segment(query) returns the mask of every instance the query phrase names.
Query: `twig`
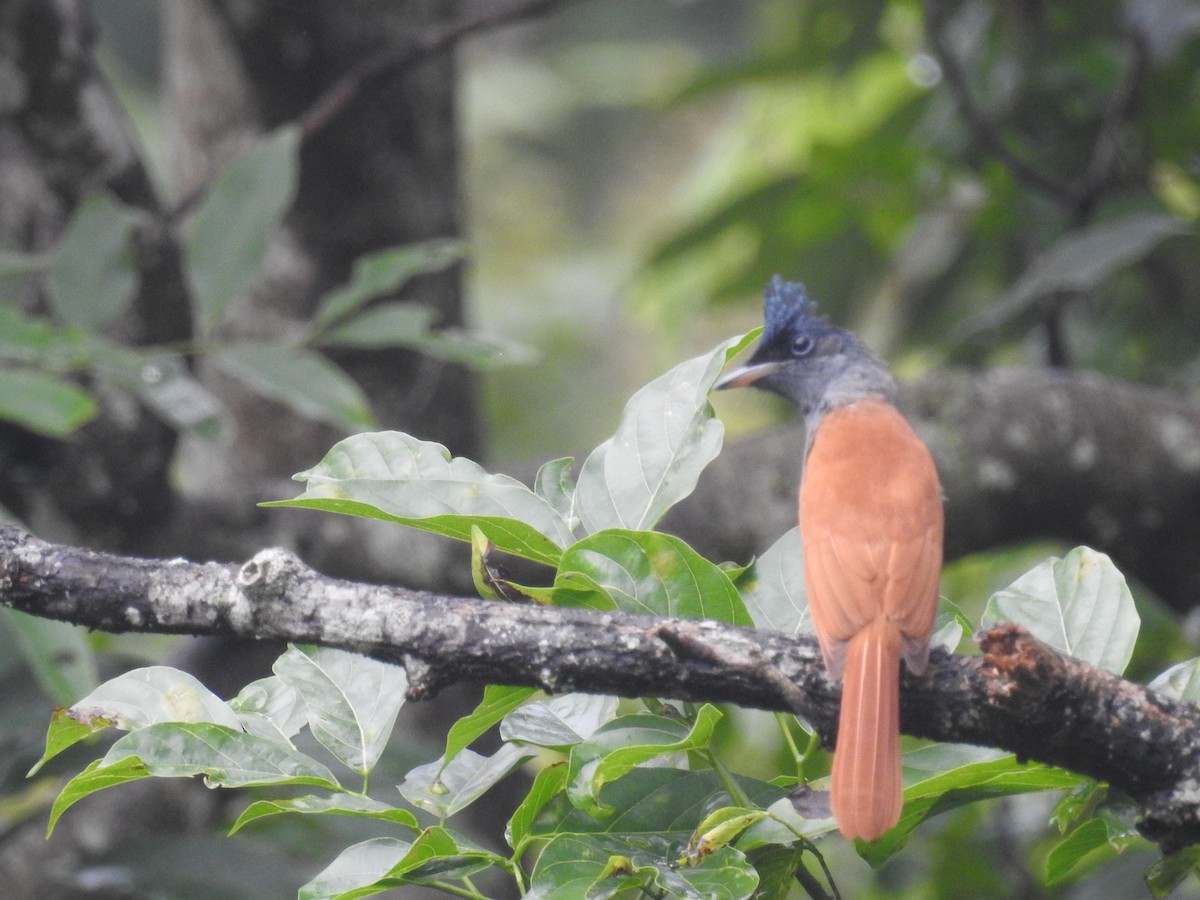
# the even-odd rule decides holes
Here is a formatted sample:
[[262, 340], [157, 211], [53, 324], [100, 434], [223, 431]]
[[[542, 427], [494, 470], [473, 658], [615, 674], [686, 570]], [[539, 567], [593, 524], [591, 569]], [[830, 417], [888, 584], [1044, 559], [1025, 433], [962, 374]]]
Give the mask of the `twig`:
[[928, 0], [925, 4], [926, 32], [930, 50], [937, 61], [960, 110], [974, 134], [991, 154], [1026, 184], [1063, 204], [1071, 204], [1074, 198], [1069, 187], [1046, 175], [1032, 164], [1011, 150], [1002, 132], [974, 100], [965, 68], [949, 46], [944, 35], [945, 17], [941, 0]]

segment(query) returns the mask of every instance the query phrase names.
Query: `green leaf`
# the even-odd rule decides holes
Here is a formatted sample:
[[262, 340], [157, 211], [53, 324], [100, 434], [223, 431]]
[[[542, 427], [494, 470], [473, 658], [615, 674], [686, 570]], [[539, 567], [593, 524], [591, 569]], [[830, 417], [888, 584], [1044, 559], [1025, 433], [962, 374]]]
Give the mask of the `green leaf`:
[[544, 500], [520, 482], [507, 476], [487, 474], [477, 463], [461, 457], [452, 459], [446, 448], [396, 431], [354, 435], [336, 444], [316, 467], [294, 476], [306, 485], [304, 493], [295, 499], [262, 504], [266, 506], [298, 506], [371, 517], [391, 521], [469, 542], [472, 525], [478, 526], [500, 550], [550, 565], [557, 565], [562, 549], [574, 539], [561, 516]]
[[535, 866], [526, 900], [573, 900], [580, 897], [647, 896], [666, 898], [712, 898], [716, 900], [740, 900], [751, 897], [758, 884], [758, 876], [739, 851], [725, 846], [696, 865], [681, 865], [674, 847], [666, 841], [647, 837], [603, 837], [562, 834], [553, 839], [542, 851]]
[[446, 362], [457, 363], [482, 371], [490, 371], [511, 366], [525, 365], [537, 359], [536, 353], [525, 345], [493, 335], [480, 333], [458, 328], [447, 328], [419, 335], [403, 345]]
[[403, 797], [415, 806], [443, 820], [471, 804], [517, 766], [534, 755], [532, 751], [510, 744], [506, 744], [490, 757], [484, 757], [470, 750], [461, 750], [451, 761], [438, 760], [411, 770], [398, 787]]
[[269, 676], [247, 684], [229, 704], [244, 729], [249, 733], [270, 739], [287, 741], [301, 731], [308, 723], [307, 709], [299, 693], [289, 684], [277, 676]]
[[548, 503], [568, 524], [568, 528], [574, 529], [578, 520], [574, 509], [575, 497], [575, 486], [571, 474], [571, 470], [574, 463], [574, 457], [564, 457], [544, 463], [537, 472], [534, 483], [534, 492]]
[[378, 304], [333, 328], [319, 338], [320, 345], [362, 346], [371, 347], [408, 346], [419, 340], [420, 336], [429, 333], [436, 314], [432, 308], [413, 302], [392, 302]]
[[627, 613], [714, 619], [748, 627], [753, 623], [737, 591], [725, 570], [700, 556], [679, 538], [661, 533], [612, 529], [596, 533], [569, 548], [560, 562], [553, 597], [557, 605], [603, 609], [617, 608]]
[[707, 396], [725, 363], [751, 341], [755, 332], [726, 341], [707, 354], [682, 363], [639, 390], [627, 403], [614, 436], [593, 450], [582, 466], [576, 491], [576, 506], [584, 527], [590, 534], [608, 528], [650, 529], [671, 506], [691, 493], [703, 468], [720, 452], [724, 427], [714, 416]]
[[791, 634], [812, 633], [813, 629], [807, 602], [804, 577], [802, 550], [798, 527], [789, 530], [761, 555], [735, 581], [754, 626]]
[[542, 747], [564, 750], [589, 738], [604, 724], [612, 719], [618, 708], [618, 699], [610, 696], [572, 693], [525, 705], [507, 715], [501, 724], [500, 735], [503, 740], [531, 744]]
[[984, 629], [1002, 620], [1012, 621], [1028, 629], [1034, 636], [1062, 652], [1120, 674], [1129, 662], [1140, 624], [1134, 601], [1124, 578], [1107, 555], [1086, 547], [1078, 547], [1061, 559], [1051, 558], [1020, 577], [1009, 587], [996, 593], [989, 601], [982, 620]]
[[27, 774], [27, 778], [35, 775], [45, 763], [69, 747], [90, 736], [115, 725], [115, 720], [101, 716], [84, 717], [75, 715], [69, 710], [61, 707], [53, 711], [47, 733], [46, 748], [42, 756]]
[[221, 426], [220, 418], [223, 408], [219, 400], [192, 373], [180, 354], [156, 352], [152, 351], [115, 364], [109, 361], [98, 363], [97, 368], [108, 380], [134, 392], [162, 420], [178, 430], [189, 431], [203, 438], [211, 439], [218, 436]]
[[379, 837], [356, 844], [343, 850], [334, 861], [300, 889], [298, 896], [299, 900], [348, 900], [381, 892], [393, 885], [379, 883], [405, 858], [412, 846], [411, 842], [385, 837]]
[[506, 861], [498, 856], [472, 844], [444, 828], [436, 826], [424, 830], [412, 843], [388, 838], [378, 838], [357, 844], [343, 851], [335, 861], [301, 889], [298, 896], [303, 900], [320, 900], [337, 897], [341, 900], [366, 896], [403, 884], [424, 884], [458, 878], [463, 878], [494, 865], [503, 865]]
[[548, 802], [565, 788], [569, 769], [565, 763], [559, 763], [547, 767], [538, 772], [532, 785], [506, 825], [505, 837], [510, 847], [519, 852], [530, 833], [536, 818]]
[[311, 795], [294, 798], [262, 800], [254, 802], [243, 811], [229, 831], [230, 836], [253, 821], [271, 816], [291, 813], [305, 815], [339, 815], [360, 818], [401, 825], [419, 831], [419, 825], [413, 813], [363, 796], [346, 794], [336, 794], [328, 797]]
[[96, 661], [83, 629], [60, 622], [34, 617], [14, 610], [3, 609], [0, 615], [15, 635], [23, 657], [34, 673], [44, 691], [57, 702], [66, 705], [95, 688], [98, 682]]
[[265, 739], [223, 726], [206, 722], [190, 723], [165, 722], [153, 725], [127, 734], [114, 744], [103, 759], [102, 766], [109, 766], [131, 757], [137, 757], [145, 766], [149, 774], [160, 777], [181, 777], [203, 774], [208, 786], [243, 787], [284, 784], [295, 785], [310, 785], [338, 792], [342, 788], [327, 768], [283, 742]]
[[1189, 875], [1200, 874], [1200, 847], [1192, 846], [1171, 854], [1162, 856], [1147, 869], [1146, 878], [1152, 896], [1158, 900], [1162, 900], [1172, 893]]
[[[355, 262], [350, 281], [325, 295], [313, 318], [314, 325], [323, 328], [356, 312], [372, 299], [392, 294], [415, 276], [442, 270], [463, 257], [465, 250], [464, 242], [454, 239], [439, 238], [418, 243], [392, 247], [359, 257]], [[434, 314], [430, 308], [411, 305], [415, 315], [420, 321], [420, 330], [427, 330]]]
[[1114, 828], [1112, 822], [1101, 816], [1084, 822], [1049, 852], [1046, 862], [1047, 866], [1046, 885], [1054, 885], [1060, 883], [1077, 871], [1086, 862], [1090, 868], [1102, 861], [1120, 853], [1136, 838], [1136, 832], [1131, 833], [1123, 828]]
[[997, 327], [1021, 314], [1040, 298], [1058, 292], [1085, 292], [1095, 289], [1114, 272], [1144, 257], [1166, 238], [1187, 232], [1188, 224], [1173, 216], [1156, 213], [1134, 213], [1124, 217], [1093, 224], [1065, 234], [1046, 250], [1003, 296], [993, 303], [968, 326], [973, 333]]
[[[573, 806], [564, 795], [553, 798], [535, 819], [529, 833], [539, 837], [561, 832], [597, 834], [650, 834], [670, 840], [680, 847], [685, 845], [694, 831], [712, 810], [733, 805], [721, 780], [711, 769], [695, 771], [663, 767], [635, 768], [620, 780], [608, 782], [600, 791], [600, 804], [615, 811], [610, 816], [597, 818]], [[754, 805], [765, 808], [786, 797], [786, 791], [773, 785], [743, 777], [736, 777], [739, 787]]]
[[256, 147], [219, 172], [196, 213], [185, 243], [187, 271], [202, 330], [206, 332], [217, 324], [231, 303], [247, 291], [258, 274], [273, 231], [294, 198], [297, 182], [299, 129], [289, 126], [277, 130]]
[[213, 723], [233, 729], [241, 728], [237, 716], [229, 706], [189, 673], [166, 666], [150, 666], [128, 671], [104, 683], [71, 707], [70, 714], [84, 720], [99, 716], [114, 720], [119, 728], [130, 731], [160, 723]]
[[647, 713], [623, 716], [601, 727], [590, 740], [574, 746], [571, 751], [567, 793], [572, 804], [594, 815], [606, 815], [613, 812], [598, 799], [604, 786], [623, 777], [643, 763], [667, 755], [703, 749], [708, 746], [721, 713], [710, 703], [701, 707], [691, 728], [678, 721]]
[[733, 842], [746, 830], [767, 816], [767, 811], [730, 806], [716, 810], [704, 819], [697, 827], [688, 846], [688, 859], [701, 859], [709, 855], [714, 851]]
[[1178, 699], [1200, 704], [1200, 658], [1193, 658], [1170, 667], [1150, 682], [1148, 686]]
[[50, 302], [56, 316], [66, 324], [94, 330], [119, 315], [125, 310], [132, 299], [138, 278], [131, 249], [131, 236], [140, 219], [140, 215], [105, 192], [88, 197], [78, 207], [52, 254], [47, 275]]
[[905, 801], [899, 824], [876, 841], [870, 843], [858, 842], [857, 850], [871, 865], [878, 866], [904, 846], [913, 830], [928, 817], [976, 801], [1025, 793], [1074, 788], [1087, 779], [1066, 771], [1033, 763], [1021, 764], [1011, 755], [992, 750], [961, 745], [936, 744], [905, 754], [903, 760], [906, 778]]
[[275, 674], [298, 693], [304, 701], [311, 732], [338, 760], [364, 776], [373, 768], [386, 746], [400, 708], [404, 703], [408, 682], [403, 668], [346, 651], [329, 648], [315, 648], [305, 651], [291, 645], [273, 664]]
[[535, 357], [525, 346], [493, 336], [483, 335], [455, 328], [431, 330], [432, 313], [425, 308], [409, 303], [396, 302], [376, 305], [334, 328], [320, 338], [319, 344], [367, 347], [404, 347], [450, 362], [460, 363], [477, 369], [486, 370], [527, 363]]
[[261, 395], [280, 402], [299, 415], [346, 430], [353, 430], [374, 424], [367, 399], [357, 384], [338, 367], [321, 354], [311, 350], [264, 343], [245, 342], [222, 347], [209, 356], [228, 375], [236, 378]]
[[11, 251], [12, 250], [0, 250], [0, 280], [28, 274], [46, 268], [47, 260], [44, 256]]
[[0, 419], [6, 420], [45, 436], [59, 438], [64, 437], [85, 423], [96, 414], [98, 407], [90, 395], [74, 385], [55, 376], [28, 369], [0, 368]]
[[526, 700], [536, 692], [535, 688], [488, 685], [485, 689], [483, 698], [472, 713], [456, 721], [449, 730], [443, 760], [448, 763], [460, 752], [491, 727], [524, 704]]
[[149, 776], [147, 769], [135, 756], [106, 766], [103, 760], [95, 760], [64, 786], [53, 804], [49, 815], [46, 836], [50, 837], [57, 822], [70, 806], [87, 796], [95, 792]]
[[82, 798], [99, 790], [148, 776], [181, 777], [203, 774], [208, 786], [239, 787], [274, 785], [311, 785], [335, 791], [342, 790], [331, 773], [320, 764], [283, 743], [265, 740], [226, 727], [205, 722], [188, 724], [168, 722], [149, 726], [126, 735], [116, 742], [102, 759], [94, 762], [65, 785], [51, 810], [50, 830], [66, 809]]

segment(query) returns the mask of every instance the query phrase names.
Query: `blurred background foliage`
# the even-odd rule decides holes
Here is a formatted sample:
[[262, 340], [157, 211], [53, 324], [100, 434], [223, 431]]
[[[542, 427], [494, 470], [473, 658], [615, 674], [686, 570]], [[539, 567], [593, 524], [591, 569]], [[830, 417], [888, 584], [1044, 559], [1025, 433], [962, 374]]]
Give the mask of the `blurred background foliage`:
[[[566, 4], [552, 16], [475, 39], [458, 50], [469, 299], [473, 327], [536, 347], [538, 363], [485, 374], [489, 469], [508, 470], [586, 450], [610, 434], [630, 393], [672, 363], [758, 321], [761, 286], [776, 272], [805, 282], [826, 312], [855, 328], [908, 377], [935, 365], [1033, 364], [1086, 367], [1156, 385], [1194, 388], [1200, 372], [1200, 260], [1193, 226], [1200, 213], [1200, 5], [1182, 0], [960, 2], [744, 0], [590, 0]], [[841, 883], [845, 896], [1138, 896], [1148, 854], [1107, 863], [1102, 877], [1048, 889], [1036, 884], [1048, 804], [997, 804], [988, 820], [976, 805], [942, 818], [877, 878], [858, 870]], [[149, 0], [94, 0], [103, 62], [138, 128], [165, 197], [172, 197], [158, 107], [157, 4]], [[961, 561], [948, 571], [945, 594], [979, 600], [1053, 549], [1039, 545]], [[1190, 653], [1172, 617], [1149, 608], [1132, 674], [1151, 674]], [[784, 414], [774, 403], [719, 399], [722, 418], [744, 431]], [[45, 716], [30, 708], [4, 717], [9, 745], [25, 745]], [[97, 638], [95, 642], [147, 660], [162, 652], [159, 640]], [[4, 653], [9, 697], [32, 697], [28, 676]], [[67, 673], [55, 699], [62, 703], [95, 673]], [[775, 744], [747, 756], [765, 770], [777, 764]], [[752, 713], [737, 714], [738, 732], [754, 731]]]

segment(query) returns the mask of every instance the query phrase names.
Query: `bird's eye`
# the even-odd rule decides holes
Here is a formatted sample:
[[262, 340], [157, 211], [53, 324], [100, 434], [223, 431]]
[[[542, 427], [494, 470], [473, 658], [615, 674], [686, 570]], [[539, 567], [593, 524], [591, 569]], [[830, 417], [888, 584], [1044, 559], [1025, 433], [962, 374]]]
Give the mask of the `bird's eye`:
[[801, 334], [794, 337], [791, 344], [791, 352], [794, 357], [803, 357], [811, 353], [814, 347], [814, 342], [811, 336], [805, 334]]

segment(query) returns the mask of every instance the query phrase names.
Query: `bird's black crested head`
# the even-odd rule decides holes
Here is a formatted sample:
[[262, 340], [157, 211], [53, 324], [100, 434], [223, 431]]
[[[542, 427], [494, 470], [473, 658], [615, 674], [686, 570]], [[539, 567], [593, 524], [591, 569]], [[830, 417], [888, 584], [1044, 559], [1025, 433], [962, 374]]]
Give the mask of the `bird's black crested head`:
[[894, 386], [885, 366], [850, 332], [838, 327], [819, 314], [815, 303], [809, 299], [802, 284], [786, 281], [777, 275], [769, 282], [764, 295], [764, 329], [762, 337], [747, 365], [728, 374], [715, 387], [720, 388], [751, 386], [776, 392], [794, 401], [806, 416], [821, 415], [829, 409], [874, 394], [889, 397]]
[[817, 305], [808, 298], [804, 285], [799, 283], [785, 281], [780, 275], [775, 275], [764, 292], [764, 326], [763, 342], [767, 343], [774, 337], [786, 331], [790, 331], [813, 319], [824, 321], [817, 313]]

